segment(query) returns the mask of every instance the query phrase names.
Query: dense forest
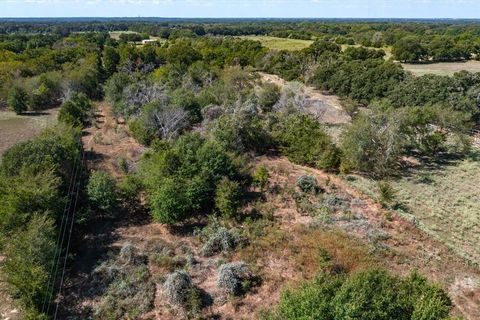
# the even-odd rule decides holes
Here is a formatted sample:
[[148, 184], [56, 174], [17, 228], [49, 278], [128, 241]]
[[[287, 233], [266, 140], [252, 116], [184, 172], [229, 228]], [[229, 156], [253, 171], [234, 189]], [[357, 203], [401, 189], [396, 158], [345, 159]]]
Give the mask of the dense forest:
[[[83, 248], [78, 244], [69, 252], [71, 242], [82, 242], [82, 233], [104, 217], [123, 219], [143, 206], [153, 223], [161, 223], [172, 230], [200, 225], [193, 233], [201, 244], [200, 257], [224, 256], [223, 263], [218, 262], [217, 286], [233, 304], [268, 281], [255, 264], [233, 259], [236, 250], [267, 239], [272, 217], [261, 207], [278, 188], [269, 183], [272, 174], [265, 166], [254, 166], [259, 156], [284, 157], [294, 164], [336, 176], [356, 174], [378, 182], [380, 207], [392, 211], [397, 205], [389, 180], [405, 174], [406, 158], [431, 163], [448, 158], [462, 159], [469, 156], [472, 145], [471, 132], [480, 122], [480, 74], [463, 71], [450, 76], [430, 75], [416, 76], [404, 70], [398, 61], [421, 63], [476, 59], [480, 52], [480, 25], [474, 22], [403, 21], [189, 20], [85, 20], [53, 21], [41, 19], [29, 21], [5, 20], [0, 23], [0, 107], [21, 115], [59, 107], [58, 122], [34, 139], [18, 143], [3, 153], [0, 167], [0, 261], [2, 281], [27, 320], [56, 318], [62, 295], [66, 267]], [[451, 311], [455, 306], [447, 290], [412, 268], [406, 278], [377, 265], [354, 272], [336, 263], [333, 253], [322, 250], [315, 259], [318, 268], [297, 287], [285, 287], [275, 305], [264, 305], [258, 314], [259, 319], [451, 319]], [[149, 256], [128, 243], [115, 255], [98, 262], [94, 277], [104, 288], [90, 314], [94, 319], [140, 319], [154, 308], [155, 283], [161, 283], [165, 296], [163, 303], [179, 309], [180, 316], [191, 319], [207, 319], [204, 294], [196, 285], [192, 274], [197, 252], [183, 251], [184, 260], [176, 260], [169, 254]], [[94, 114], [99, 103], [107, 103], [112, 116], [127, 127], [127, 135], [145, 149], [137, 163], [118, 160], [121, 175], [87, 166], [92, 150], [85, 150], [85, 129], [98, 127]], [[330, 134], [330, 127], [309, 111], [310, 103], [302, 88], [304, 84], [338, 97], [351, 120], [336, 138]], [[295, 202], [299, 203], [316, 196], [336, 210], [325, 189], [312, 175], [301, 175], [296, 181]], [[313, 40], [310, 46], [299, 51], [270, 50], [257, 41], [242, 39], [240, 35], [267, 35], [280, 38]], [[260, 72], [276, 75], [289, 82], [284, 86], [262, 81]], [[148, 266], [151, 259], [171, 272], [156, 278]], [[392, 47], [393, 57], [386, 60], [384, 47]], [[114, 40], [111, 31], [127, 31]], [[139, 44], [150, 37], [158, 37], [149, 44]]]

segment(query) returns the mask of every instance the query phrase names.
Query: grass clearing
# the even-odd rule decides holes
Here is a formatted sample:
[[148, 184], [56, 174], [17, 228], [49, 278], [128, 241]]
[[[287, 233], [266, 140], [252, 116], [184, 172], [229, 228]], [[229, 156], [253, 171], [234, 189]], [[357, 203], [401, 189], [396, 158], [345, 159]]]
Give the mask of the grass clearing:
[[17, 115], [13, 112], [9, 111], [0, 111], [0, 155], [11, 146], [21, 141], [25, 141], [34, 137], [44, 129], [57, 123], [57, 116], [59, 108], [57, 108], [35, 113], [28, 113], [24, 115]]
[[275, 50], [283, 50], [294, 51], [301, 50], [310, 46], [313, 42], [312, 40], [308, 40], [292, 39], [275, 37], [267, 36], [256, 36], [253, 35], [249, 36], [240, 36], [239, 38], [261, 42], [262, 45], [270, 49]]
[[448, 62], [425, 64], [408, 64], [402, 63], [403, 68], [408, 71], [412, 72], [415, 76], [421, 76], [427, 74], [434, 74], [444, 76], [450, 76], [457, 72], [463, 71], [463, 70], [471, 72], [480, 72], [480, 61], [471, 60], [464, 62]]
[[110, 31], [109, 34], [111, 38], [117, 40], [117, 42], [120, 38], [120, 35], [123, 34], [136, 34], [139, 32], [131, 31]]
[[[401, 215], [415, 222], [419, 228], [444, 243], [456, 253], [474, 264], [480, 264], [480, 220], [480, 186], [477, 182], [480, 178], [480, 154], [478, 150], [468, 158], [451, 162], [438, 168], [431, 168], [424, 166], [413, 169], [411, 173], [391, 182], [396, 192], [396, 196], [401, 208], [396, 210]], [[377, 186], [375, 181], [358, 176], [349, 176], [346, 181], [364, 193], [374, 198], [377, 198]]]

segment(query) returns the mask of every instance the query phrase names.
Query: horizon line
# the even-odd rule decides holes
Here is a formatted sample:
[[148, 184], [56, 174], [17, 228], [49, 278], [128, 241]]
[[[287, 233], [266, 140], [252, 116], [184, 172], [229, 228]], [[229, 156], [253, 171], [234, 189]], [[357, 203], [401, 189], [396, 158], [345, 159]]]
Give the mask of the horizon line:
[[232, 17], [188, 17], [174, 16], [170, 17], [164, 16], [37, 16], [0, 17], [0, 19], [55, 19], [59, 18], [82, 19], [94, 19], [98, 18], [105, 19], [246, 19], [244, 20], [253, 19], [288, 19], [292, 20], [297, 19], [340, 19], [363, 20], [384, 20], [388, 19], [409, 20], [416, 20], [414, 19], [423, 20], [480, 20], [480, 18], [475, 18], [437, 17], [368, 17], [299, 17]]

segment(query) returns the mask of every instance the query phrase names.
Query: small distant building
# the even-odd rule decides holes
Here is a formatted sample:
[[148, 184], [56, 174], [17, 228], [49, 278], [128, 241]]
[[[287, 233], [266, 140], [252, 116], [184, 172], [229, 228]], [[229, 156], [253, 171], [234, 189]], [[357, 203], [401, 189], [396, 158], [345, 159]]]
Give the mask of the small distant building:
[[143, 41], [142, 39], [142, 44], [150, 44], [155, 43], [158, 41], [155, 39], [144, 39]]

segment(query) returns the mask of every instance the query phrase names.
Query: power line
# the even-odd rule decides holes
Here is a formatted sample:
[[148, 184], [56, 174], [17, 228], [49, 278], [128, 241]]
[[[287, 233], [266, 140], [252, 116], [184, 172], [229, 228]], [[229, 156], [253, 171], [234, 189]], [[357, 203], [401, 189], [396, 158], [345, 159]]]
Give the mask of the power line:
[[[65, 205], [63, 211], [62, 218], [60, 226], [60, 233], [59, 231], [56, 243], [55, 251], [52, 263], [52, 266], [49, 274], [48, 281], [47, 285], [48, 291], [44, 298], [42, 306], [42, 313], [45, 311], [46, 305], [49, 299], [48, 298], [51, 291], [53, 292], [54, 280], [52, 286], [51, 283], [55, 267], [57, 265], [55, 262], [57, 259], [57, 253], [60, 257], [61, 253], [60, 239], [63, 238], [62, 231], [64, 228], [64, 224], [65, 218], [68, 214], [70, 209], [69, 204], [71, 204], [71, 199], [74, 182], [74, 174], [76, 173], [77, 163], [77, 157], [75, 157], [74, 164], [73, 168], [74, 170], [70, 176], [70, 178]], [[50, 286], [53, 288], [50, 290]]]
[[[57, 296], [61, 295], [64, 279], [69, 250], [74, 223], [75, 219], [76, 207], [77, 205], [80, 188], [80, 178], [77, 182], [77, 191], [75, 196], [75, 200], [71, 220], [69, 233], [68, 240], [66, 248], [65, 256], [62, 273], [59, 289]], [[58, 310], [60, 303], [59, 299], [57, 302], [55, 310], [54, 319], [56, 319], [57, 318]], [[81, 163], [83, 163], [85, 155], [85, 152], [82, 145], [82, 159]]]

